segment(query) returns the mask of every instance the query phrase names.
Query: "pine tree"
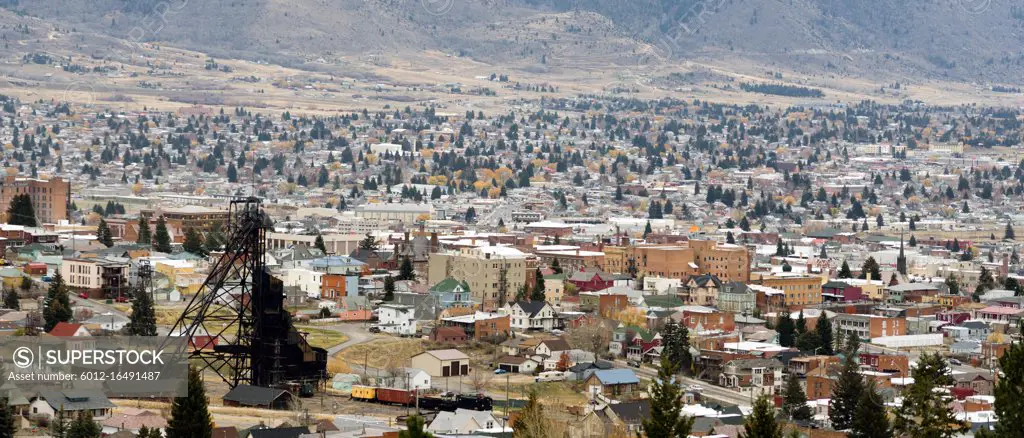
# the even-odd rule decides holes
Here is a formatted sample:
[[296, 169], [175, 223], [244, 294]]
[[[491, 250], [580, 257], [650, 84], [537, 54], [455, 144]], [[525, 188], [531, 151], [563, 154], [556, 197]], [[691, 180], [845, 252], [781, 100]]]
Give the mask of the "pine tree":
[[537, 438], [542, 437], [543, 431], [547, 428], [545, 415], [543, 411], [543, 406], [539, 403], [536, 391], [531, 391], [529, 395], [526, 403], [516, 419], [512, 424], [513, 431], [513, 438]]
[[913, 235], [912, 234], [908, 242], [908, 243], [910, 247], [916, 247], [918, 242], [917, 241], [915, 236]]
[[880, 266], [874, 258], [869, 256], [862, 265], [861, 270], [860, 279], [881, 280]]
[[1014, 230], [1012, 226], [1012, 223], [1008, 222], [1005, 228], [1004, 235], [1004, 239], [1013, 240], [1015, 239], [1015, 234]]
[[198, 256], [206, 256], [206, 251], [204, 245], [203, 239], [201, 234], [193, 228], [188, 228], [185, 233], [185, 239], [183, 244], [183, 248], [185, 251]]
[[115, 245], [114, 243], [111, 231], [108, 225], [103, 218], [101, 218], [98, 225], [97, 230], [97, 239], [100, 243], [109, 248]]
[[843, 347], [843, 351], [845, 355], [851, 356], [855, 356], [859, 353], [860, 343], [860, 339], [858, 335], [854, 333], [851, 333], [846, 336], [846, 341]]
[[779, 345], [785, 347], [791, 347], [795, 345], [795, 329], [793, 321], [788, 311], [785, 311], [779, 317], [779, 321], [776, 330], [778, 334]]
[[43, 315], [45, 323], [44, 327], [46, 332], [49, 332], [57, 323], [70, 321], [73, 315], [72, 311], [67, 287], [60, 273], [56, 273], [51, 281], [48, 292], [43, 304]]
[[653, 232], [652, 226], [650, 220], [648, 220], [646, 224], [644, 229], [643, 236], [645, 238]]
[[935, 392], [936, 388], [950, 386], [954, 383], [945, 360], [937, 354], [926, 353], [921, 355], [912, 373], [914, 380], [904, 392], [902, 405], [895, 410], [894, 428], [898, 434], [915, 437], [950, 438], [970, 430], [966, 423], [956, 418], [949, 406], [953, 399], [947, 393]]
[[384, 280], [384, 294], [383, 301], [390, 302], [394, 300], [395, 284], [395, 279], [391, 275], [387, 275]]
[[4, 308], [16, 310], [20, 310], [20, 303], [18, 293], [13, 289], [7, 289], [4, 293], [3, 302]]
[[1024, 436], [1024, 345], [1019, 342], [1009, 344], [1009, 348], [999, 360], [999, 368], [1002, 372], [1002, 377], [997, 382], [994, 393], [995, 397], [994, 410], [998, 418], [998, 422], [995, 427], [996, 436], [1003, 437], [1019, 437]]
[[807, 399], [798, 379], [794, 374], [790, 374], [786, 380], [784, 391], [784, 400], [782, 408], [782, 412], [793, 420], [808, 420], [812, 418], [812, 411], [807, 405]]
[[530, 299], [532, 301], [539, 302], [543, 302], [546, 300], [545, 291], [546, 287], [544, 279], [539, 267], [537, 269], [535, 274], [536, 278], [535, 286], [532, 292]]
[[7, 223], [13, 225], [20, 225], [32, 227], [37, 226], [35, 214], [29, 193], [16, 194], [11, 200], [7, 212]]
[[199, 372], [195, 367], [190, 367], [188, 378], [188, 396], [175, 398], [171, 410], [171, 417], [165, 430], [167, 438], [212, 438], [213, 424], [208, 408], [208, 402], [204, 386]]
[[762, 394], [754, 404], [752, 413], [744, 419], [744, 432], [739, 434], [739, 438], [783, 438], [783, 428], [776, 420], [774, 408], [768, 396]]
[[804, 316], [803, 310], [801, 309], [798, 315], [795, 325], [795, 329], [797, 334], [802, 334], [807, 332], [806, 324], [806, 320]]
[[96, 438], [100, 437], [101, 429], [99, 425], [93, 419], [91, 410], [80, 410], [75, 419], [68, 427], [67, 438]]
[[654, 381], [650, 399], [650, 416], [642, 422], [643, 429], [646, 435], [650, 437], [685, 438], [689, 435], [694, 421], [692, 417], [681, 415], [684, 404], [682, 398], [683, 389], [677, 380], [675, 375], [678, 370], [678, 364], [674, 363], [668, 357], [662, 356], [658, 372], [658, 378]]
[[662, 330], [662, 343], [663, 347], [662, 356], [666, 358], [681, 370], [685, 371], [689, 371], [692, 363], [692, 358], [689, 341], [688, 328], [684, 325], [679, 324], [673, 319], [669, 318]]
[[323, 237], [319, 234], [318, 233], [314, 242], [314, 247], [320, 250], [322, 253], [327, 254], [326, 246]]
[[59, 409], [58, 409], [50, 423], [50, 428], [49, 433], [52, 438], [68, 438], [68, 428], [67, 415], [62, 403]]
[[818, 319], [815, 327], [815, 331], [819, 339], [821, 349], [820, 353], [822, 354], [831, 356], [833, 353], [833, 330], [831, 324], [824, 311], [822, 311]]
[[853, 276], [852, 272], [846, 260], [844, 260], [840, 270], [838, 274], [838, 278], [852, 278]]
[[137, 244], [148, 245], [152, 245], [152, 238], [149, 226], [149, 221], [147, 215], [140, 215], [138, 223], [138, 227], [139, 229], [137, 239]]
[[833, 387], [829, 407], [829, 413], [832, 426], [835, 430], [845, 430], [850, 428], [853, 424], [855, 409], [860, 399], [864, 389], [864, 384], [854, 357], [851, 355], [846, 357], [843, 363], [843, 367], [837, 382]]
[[851, 438], [889, 438], [893, 436], [893, 432], [890, 421], [886, 413], [884, 402], [878, 393], [872, 380], [868, 379], [856, 406], [849, 436]]
[[154, 307], [152, 299], [148, 291], [139, 288], [135, 290], [131, 308], [130, 320], [126, 327], [127, 334], [135, 336], [157, 336], [157, 327]]
[[153, 249], [158, 252], [169, 253], [172, 251], [171, 246], [171, 240], [164, 217], [160, 216], [157, 220], [155, 228], [155, 232], [153, 242]]
[[398, 280], [415, 280], [416, 277], [414, 268], [412, 264], [411, 259], [405, 255], [400, 266]]
[[0, 436], [5, 438], [14, 436], [18, 429], [15, 419], [15, 414], [11, 407], [9, 406], [7, 397], [2, 397], [0, 400]]

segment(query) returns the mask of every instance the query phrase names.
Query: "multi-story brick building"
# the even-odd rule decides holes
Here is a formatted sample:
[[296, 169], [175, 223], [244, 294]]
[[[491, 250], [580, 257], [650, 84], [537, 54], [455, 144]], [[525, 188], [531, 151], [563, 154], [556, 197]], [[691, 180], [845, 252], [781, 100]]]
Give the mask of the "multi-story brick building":
[[856, 335], [862, 340], [868, 340], [875, 337], [894, 336], [901, 336], [907, 334], [907, 326], [905, 318], [899, 317], [888, 317], [875, 315], [859, 314], [837, 314], [832, 320], [832, 325], [836, 331], [841, 331], [847, 336]]
[[791, 310], [798, 310], [808, 306], [822, 303], [822, 277], [817, 276], [788, 273], [768, 275], [754, 275], [760, 277], [753, 281], [761, 285], [772, 288], [782, 290], [785, 295], [784, 305]]
[[70, 182], [66, 181], [61, 178], [54, 178], [47, 180], [32, 178], [20, 178], [8, 175], [0, 185], [0, 221], [5, 223], [11, 221], [7, 216], [7, 211], [14, 196], [22, 194], [29, 194], [37, 222], [41, 223], [55, 223], [61, 220], [69, 220], [69, 210], [71, 189]]
[[685, 279], [695, 275], [707, 274], [716, 276], [722, 281], [748, 282], [750, 274], [750, 255], [746, 248], [729, 244], [721, 244], [713, 240], [690, 240], [671, 244], [625, 246], [621, 247], [605, 246], [603, 250], [605, 255], [605, 270], [616, 273], [628, 273], [633, 270], [640, 274], [669, 278]]
[[[517, 290], [526, 284], [527, 254], [508, 246], [493, 245], [464, 248], [457, 251], [430, 254], [428, 269], [428, 284], [436, 284], [448, 278], [466, 282], [471, 290], [473, 301], [480, 303], [484, 311], [499, 309], [503, 304], [501, 294], [503, 289], [505, 302], [514, 299]], [[501, 280], [504, 275], [504, 286]]]

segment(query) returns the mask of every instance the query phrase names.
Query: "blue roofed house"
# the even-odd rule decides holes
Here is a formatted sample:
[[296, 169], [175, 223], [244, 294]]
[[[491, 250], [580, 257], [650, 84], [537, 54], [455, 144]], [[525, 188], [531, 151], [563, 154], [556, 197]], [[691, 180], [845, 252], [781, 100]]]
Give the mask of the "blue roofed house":
[[467, 307], [472, 308], [478, 305], [472, 299], [469, 284], [465, 281], [461, 281], [448, 277], [431, 287], [429, 292], [434, 298], [439, 308], [444, 309], [455, 307]]
[[599, 393], [609, 397], [624, 396], [628, 396], [638, 390], [639, 380], [635, 373], [629, 369], [611, 369], [603, 370], [599, 369], [594, 371], [590, 376], [585, 379], [585, 386], [589, 394], [593, 395]]

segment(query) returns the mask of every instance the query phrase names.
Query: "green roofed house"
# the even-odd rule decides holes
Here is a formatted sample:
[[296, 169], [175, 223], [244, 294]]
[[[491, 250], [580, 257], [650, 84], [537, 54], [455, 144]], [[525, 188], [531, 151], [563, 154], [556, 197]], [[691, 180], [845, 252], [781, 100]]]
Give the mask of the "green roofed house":
[[448, 277], [434, 285], [429, 291], [439, 308], [445, 309], [455, 307], [467, 307], [474, 308], [477, 304], [472, 299], [470, 288], [467, 282]]
[[684, 306], [686, 304], [677, 296], [673, 294], [669, 295], [644, 295], [642, 297], [646, 307], [651, 308], [655, 308], [672, 309]]

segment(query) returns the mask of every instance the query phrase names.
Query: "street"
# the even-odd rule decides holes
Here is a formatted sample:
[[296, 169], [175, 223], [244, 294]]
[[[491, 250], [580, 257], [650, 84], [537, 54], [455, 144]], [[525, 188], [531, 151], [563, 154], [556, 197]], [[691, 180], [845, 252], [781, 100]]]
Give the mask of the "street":
[[[752, 405], [750, 397], [735, 391], [717, 386], [707, 382], [683, 376], [677, 376], [678, 381], [685, 387], [692, 385], [699, 385], [702, 389], [700, 393], [702, 397], [716, 401], [725, 404], [741, 406], [748, 406]], [[653, 380], [657, 378], [657, 370], [646, 366], [639, 368], [629, 367], [625, 360], [616, 360], [615, 363], [619, 367], [632, 369], [638, 376]]]

